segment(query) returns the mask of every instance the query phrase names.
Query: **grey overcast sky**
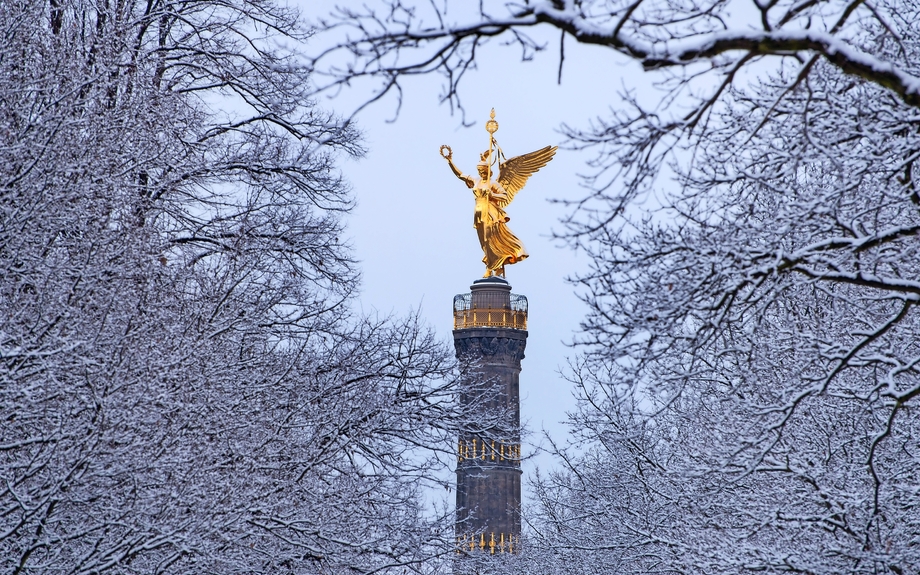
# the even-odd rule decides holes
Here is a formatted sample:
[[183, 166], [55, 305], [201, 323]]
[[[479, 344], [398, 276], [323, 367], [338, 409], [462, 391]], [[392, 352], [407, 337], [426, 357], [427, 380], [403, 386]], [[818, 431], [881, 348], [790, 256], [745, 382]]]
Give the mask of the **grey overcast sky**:
[[[461, 117], [437, 100], [443, 90], [441, 77], [433, 76], [406, 80], [402, 108], [395, 120], [396, 98], [384, 99], [361, 112], [357, 117], [368, 151], [366, 158], [341, 165], [354, 189], [359, 206], [349, 220], [349, 231], [364, 275], [360, 303], [365, 311], [402, 314], [417, 309], [442, 338], [451, 338], [453, 295], [468, 291], [471, 282], [483, 275], [482, 254], [472, 223], [473, 194], [456, 178], [438, 153], [441, 143], [452, 146], [454, 162], [466, 173], [474, 174], [479, 153], [489, 146], [484, 125], [493, 106], [500, 126], [496, 138], [508, 157], [563, 143], [558, 128], [563, 121], [578, 127], [618, 106], [618, 94], [623, 88], [647, 90], [650, 80], [639, 67], [608, 50], [566, 42], [562, 84], [557, 84], [559, 32], [535, 29], [533, 34], [546, 40], [549, 49], [530, 62], [521, 62], [518, 51], [495, 42], [480, 54], [479, 69], [466, 78], [460, 94], [473, 127], [461, 127]], [[570, 385], [559, 374], [574, 351], [568, 346], [586, 310], [565, 278], [586, 267], [587, 260], [549, 238], [566, 208], [549, 203], [551, 198], [576, 198], [583, 194], [578, 176], [593, 153], [560, 149], [552, 162], [532, 177], [507, 209], [511, 229], [524, 243], [531, 258], [507, 268], [507, 277], [515, 292], [528, 296], [530, 308], [528, 342], [521, 376], [522, 418], [529, 424], [532, 442], [539, 442], [543, 428], [557, 438], [563, 438], [565, 412], [574, 406]], [[365, 87], [358, 86], [319, 104], [344, 114], [368, 97]], [[303, 15], [309, 22], [343, 2], [302, 0]], [[538, 464], [544, 470], [552, 461], [538, 456], [525, 467], [525, 474]], [[319, 34], [310, 50], [321, 50], [331, 39]]]

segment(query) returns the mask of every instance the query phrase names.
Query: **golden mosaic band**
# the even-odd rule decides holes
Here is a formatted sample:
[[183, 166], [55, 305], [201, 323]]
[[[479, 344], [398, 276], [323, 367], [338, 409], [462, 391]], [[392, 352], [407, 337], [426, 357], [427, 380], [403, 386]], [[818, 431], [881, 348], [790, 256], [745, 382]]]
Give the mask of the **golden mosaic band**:
[[457, 536], [457, 552], [466, 551], [473, 552], [477, 551], [488, 552], [491, 554], [500, 553], [515, 553], [520, 547], [520, 536], [502, 533], [497, 534], [493, 532], [488, 534], [484, 533], [471, 535]]
[[488, 440], [474, 438], [470, 440], [459, 439], [458, 444], [458, 463], [465, 460], [496, 461], [501, 462], [505, 461], [520, 462], [521, 458], [521, 448], [520, 444], [514, 443], [506, 443], [502, 441]]
[[487, 309], [479, 308], [454, 312], [454, 329], [465, 329], [479, 327], [507, 328], [521, 330], [527, 330], [527, 312], [507, 309]]

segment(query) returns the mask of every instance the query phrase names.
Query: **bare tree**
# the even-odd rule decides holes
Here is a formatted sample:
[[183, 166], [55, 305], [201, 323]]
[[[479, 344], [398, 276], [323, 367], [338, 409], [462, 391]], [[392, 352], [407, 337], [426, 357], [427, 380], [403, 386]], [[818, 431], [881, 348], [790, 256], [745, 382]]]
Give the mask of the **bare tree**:
[[[550, 26], [579, 41], [604, 46], [658, 74], [661, 99], [650, 104], [623, 93], [624, 106], [583, 129], [565, 128], [573, 146], [594, 149], [592, 192], [575, 205], [562, 235], [591, 257], [592, 271], [577, 279], [589, 309], [583, 332], [583, 403], [574, 421], [577, 428], [595, 421], [580, 438], [582, 448], [611, 451], [601, 426], [627, 440], [650, 432], [659, 439], [634, 452], [649, 461], [663, 500], [674, 501], [674, 520], [656, 523], [656, 558], [681, 549], [668, 567], [680, 572], [907, 573], [919, 567], [915, 444], [918, 432], [917, 264], [918, 196], [917, 183], [919, 81], [916, 4], [908, 2], [669, 2], [558, 1], [485, 4], [468, 22], [454, 22], [454, 2], [435, 8], [407, 2], [382, 2], [380, 11], [340, 11], [338, 25], [352, 30], [347, 41], [316, 59], [331, 87], [360, 76], [380, 77], [380, 92], [399, 88], [400, 77], [418, 73], [444, 73], [447, 97], [456, 104], [457, 89], [483, 43], [501, 38], [531, 53], [544, 48], [526, 34], [531, 27]], [[610, 493], [604, 460], [585, 455], [543, 498], [547, 515], [559, 501], [579, 501], [579, 491]], [[344, 52], [352, 58], [347, 66], [322, 66], [326, 59]], [[633, 431], [623, 430], [622, 406], [631, 407]], [[609, 459], [626, 471], [629, 459], [618, 455]], [[646, 480], [634, 473], [627, 485]], [[605, 520], [619, 521], [612, 509]]]
[[307, 70], [294, 54], [309, 37], [292, 10], [270, 1], [25, 1], [0, 3], [0, 570], [6, 573], [370, 573], [395, 568], [422, 569], [422, 560], [444, 553], [453, 525], [426, 507], [424, 490], [452, 458], [455, 432], [467, 420], [456, 408], [453, 354], [416, 319], [359, 317], [349, 309], [359, 276], [342, 233], [353, 199], [334, 166], [337, 156], [362, 153], [356, 131], [314, 105], [307, 96]]

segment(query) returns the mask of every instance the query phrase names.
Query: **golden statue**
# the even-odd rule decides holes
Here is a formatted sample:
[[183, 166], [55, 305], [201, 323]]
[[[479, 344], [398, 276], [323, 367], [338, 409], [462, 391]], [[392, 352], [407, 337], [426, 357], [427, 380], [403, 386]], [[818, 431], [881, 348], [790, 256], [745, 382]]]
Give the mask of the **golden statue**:
[[[449, 146], [441, 146], [440, 153], [448, 162], [452, 172], [472, 190], [475, 198], [474, 224], [484, 255], [482, 260], [486, 267], [484, 277], [505, 276], [505, 265], [516, 263], [528, 257], [521, 242], [509, 229], [506, 224], [510, 219], [504, 210], [526, 183], [529, 177], [543, 167], [554, 157], [557, 147], [547, 146], [539, 150], [503, 161], [504, 155], [493, 135], [499, 128], [492, 109], [486, 128], [490, 135], [489, 149], [481, 154], [477, 168], [479, 179], [463, 174], [452, 161], [452, 152]], [[492, 166], [496, 159], [500, 162], [497, 181], [492, 181]], [[497, 151], [493, 160], [493, 148]]]

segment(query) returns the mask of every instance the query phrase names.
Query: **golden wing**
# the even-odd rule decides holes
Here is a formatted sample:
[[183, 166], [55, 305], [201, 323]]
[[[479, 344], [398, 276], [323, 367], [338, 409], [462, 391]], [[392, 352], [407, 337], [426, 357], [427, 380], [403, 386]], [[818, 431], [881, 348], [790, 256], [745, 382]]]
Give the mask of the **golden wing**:
[[504, 189], [507, 195], [507, 199], [498, 201], [498, 205], [503, 208], [510, 204], [516, 193], [524, 187], [530, 176], [548, 163], [554, 157], [557, 147], [547, 146], [539, 150], [509, 159], [500, 165], [500, 174], [498, 181]]

